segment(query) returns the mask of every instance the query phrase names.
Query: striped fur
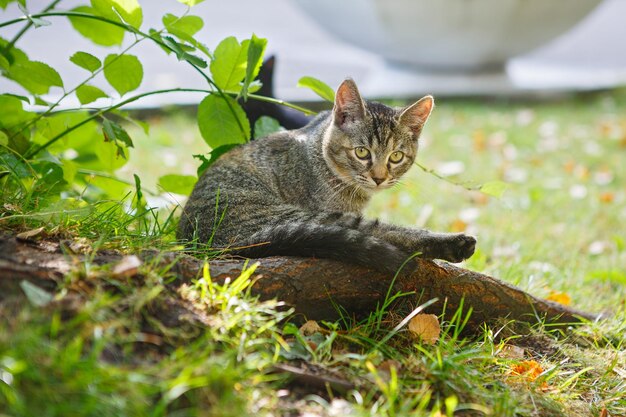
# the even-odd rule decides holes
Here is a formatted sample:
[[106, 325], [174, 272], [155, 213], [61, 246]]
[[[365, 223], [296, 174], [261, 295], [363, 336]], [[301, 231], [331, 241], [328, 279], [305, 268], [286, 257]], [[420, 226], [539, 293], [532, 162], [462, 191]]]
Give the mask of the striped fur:
[[[394, 109], [378, 103], [363, 102], [352, 80], [346, 80], [338, 89], [334, 110], [322, 113], [302, 129], [280, 132], [232, 150], [223, 156], [202, 175], [188, 201], [180, 221], [178, 235], [180, 239], [209, 243], [212, 247], [228, 248], [235, 254], [252, 257], [258, 256], [285, 255], [330, 258], [376, 268], [391, 274], [411, 255], [418, 252], [422, 257], [437, 258], [458, 262], [472, 255], [475, 244], [475, 238], [461, 234], [443, 234], [392, 225], [362, 218], [360, 214], [374, 192], [394, 185], [411, 166], [417, 153], [419, 134], [432, 108], [432, 98], [428, 97], [405, 109]], [[367, 148], [369, 159], [360, 159], [354, 152], [359, 147]], [[390, 154], [401, 151], [404, 157], [397, 164], [390, 161]]]

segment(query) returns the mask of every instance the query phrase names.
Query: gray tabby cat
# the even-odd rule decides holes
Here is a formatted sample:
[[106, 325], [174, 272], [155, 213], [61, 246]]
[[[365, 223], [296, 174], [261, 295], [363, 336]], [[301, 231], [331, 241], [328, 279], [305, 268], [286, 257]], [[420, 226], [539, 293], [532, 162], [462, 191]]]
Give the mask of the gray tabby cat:
[[360, 214], [374, 192], [393, 186], [411, 167], [416, 157], [419, 135], [434, 105], [433, 97], [427, 96], [405, 109], [394, 109], [379, 103], [363, 101], [354, 82], [348, 78], [338, 88], [333, 110], [321, 113], [305, 127], [295, 130], [278, 132], [260, 140], [233, 149], [216, 161], [200, 178], [187, 203], [180, 221], [178, 235], [180, 239], [209, 243], [214, 247], [229, 248], [233, 254], [251, 257], [282, 255], [329, 258], [366, 266], [393, 273], [415, 252], [422, 257], [459, 262], [473, 255], [476, 239], [463, 234], [448, 234], [397, 226], [363, 218]]

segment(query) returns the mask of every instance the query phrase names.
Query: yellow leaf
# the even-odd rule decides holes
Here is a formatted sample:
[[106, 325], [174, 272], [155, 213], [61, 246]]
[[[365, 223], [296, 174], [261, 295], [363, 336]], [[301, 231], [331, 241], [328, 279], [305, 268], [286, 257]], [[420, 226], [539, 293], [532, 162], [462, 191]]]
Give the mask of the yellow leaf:
[[408, 325], [409, 330], [414, 337], [421, 339], [423, 343], [430, 344], [432, 345], [438, 341], [440, 334], [440, 325], [437, 316], [432, 314], [418, 314], [411, 319]]
[[535, 381], [540, 374], [544, 371], [540, 364], [534, 360], [528, 360], [517, 363], [510, 365], [510, 374], [514, 376], [518, 376], [525, 380], [530, 382]]
[[556, 302], [563, 305], [570, 305], [571, 303], [571, 298], [567, 293], [551, 290], [549, 294], [546, 298], [548, 300]]

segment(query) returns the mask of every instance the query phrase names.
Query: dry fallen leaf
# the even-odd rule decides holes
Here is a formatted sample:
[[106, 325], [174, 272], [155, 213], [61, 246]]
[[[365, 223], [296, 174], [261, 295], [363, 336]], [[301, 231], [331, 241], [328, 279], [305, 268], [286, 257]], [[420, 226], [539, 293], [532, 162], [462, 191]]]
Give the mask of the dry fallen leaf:
[[34, 229], [17, 234], [16, 237], [17, 240], [26, 241], [32, 240], [39, 235], [44, 231], [44, 227], [41, 227]]
[[418, 314], [409, 321], [408, 328], [412, 335], [420, 340], [424, 343], [432, 345], [438, 341], [440, 334], [440, 325], [437, 316], [432, 314]]
[[551, 290], [549, 294], [546, 298], [546, 300], [554, 301], [555, 302], [564, 305], [571, 305], [571, 298], [567, 293]]
[[69, 244], [69, 249], [74, 253], [78, 254], [80, 253], [85, 254], [89, 254], [93, 252], [93, 243], [89, 239], [82, 237], [75, 239]]
[[540, 374], [544, 372], [544, 370], [539, 363], [534, 360], [526, 360], [518, 363], [512, 364], [509, 371], [510, 375], [518, 376], [525, 380], [529, 382], [535, 381]]
[[320, 332], [321, 328], [318, 323], [314, 320], [309, 320], [303, 324], [299, 329], [300, 333], [305, 336], [312, 335], [312, 334]]
[[126, 277], [130, 277], [137, 274], [139, 266], [141, 266], [142, 262], [138, 257], [134, 255], [125, 256], [120, 262], [116, 264], [112, 271], [113, 275], [118, 278]]
[[522, 348], [514, 345], [505, 344], [502, 348], [497, 354], [497, 356], [508, 359], [519, 360], [523, 359], [526, 351]]

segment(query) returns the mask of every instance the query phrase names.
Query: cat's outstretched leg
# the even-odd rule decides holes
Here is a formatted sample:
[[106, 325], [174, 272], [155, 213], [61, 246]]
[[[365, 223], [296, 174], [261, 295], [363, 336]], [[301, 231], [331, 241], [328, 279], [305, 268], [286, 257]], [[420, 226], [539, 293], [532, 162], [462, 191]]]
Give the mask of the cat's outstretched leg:
[[441, 259], [453, 262], [460, 262], [472, 256], [475, 250], [476, 241], [475, 237], [460, 233], [437, 233], [422, 229], [410, 228], [382, 223], [375, 220], [368, 220], [357, 214], [351, 213], [329, 212], [316, 214], [316, 220], [324, 224], [337, 224], [354, 230], [358, 230], [367, 235], [376, 237], [392, 244], [406, 253], [419, 253], [420, 258]]
[[[248, 257], [285, 256], [295, 256], [327, 258], [373, 268], [386, 273], [393, 274], [397, 272], [408, 259], [410, 255], [392, 244], [383, 240], [363, 233], [357, 230], [350, 229], [337, 225], [327, 225], [314, 222], [299, 222], [290, 221], [271, 227], [264, 227], [244, 240], [235, 244], [234, 253]], [[410, 263], [406, 269], [412, 268]]]

